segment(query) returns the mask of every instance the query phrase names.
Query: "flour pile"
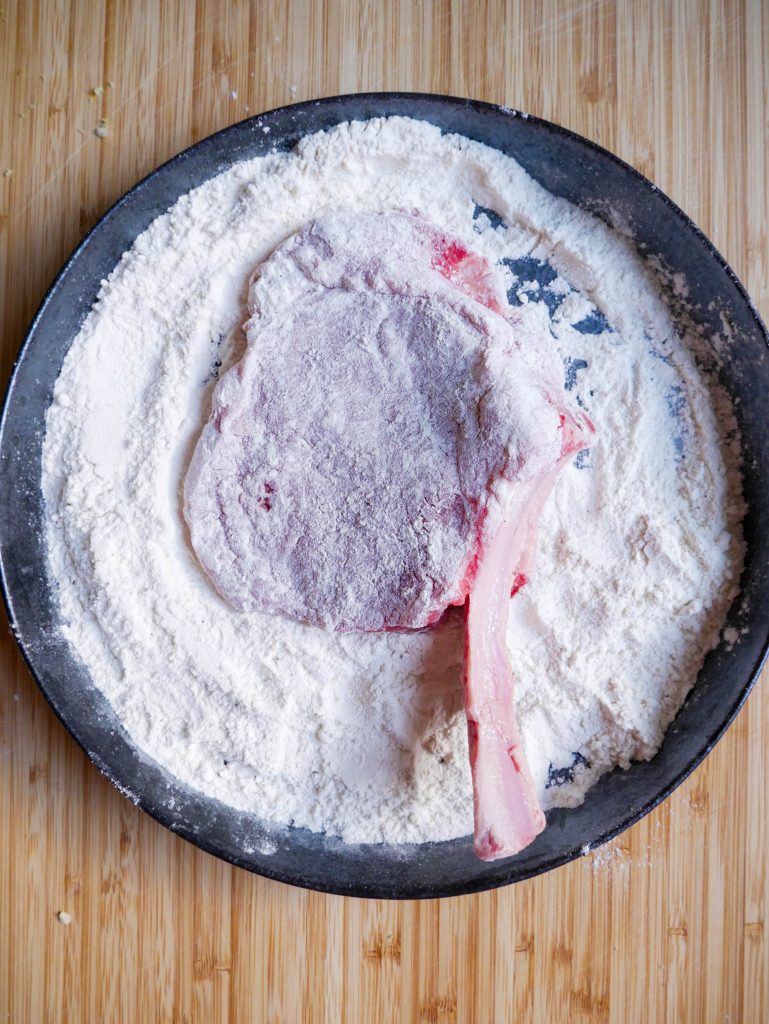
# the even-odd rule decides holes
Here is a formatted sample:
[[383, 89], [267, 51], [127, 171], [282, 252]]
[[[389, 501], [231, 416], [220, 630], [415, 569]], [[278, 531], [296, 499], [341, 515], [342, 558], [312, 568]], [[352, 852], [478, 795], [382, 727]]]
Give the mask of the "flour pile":
[[260, 613], [237, 614], [212, 589], [191, 552], [181, 511], [181, 483], [209, 410], [215, 378], [242, 356], [248, 282], [255, 267], [303, 224], [328, 212], [411, 209], [507, 269], [511, 303], [542, 305], [571, 391], [596, 425], [598, 441], [565, 468], [540, 522], [538, 562], [530, 581], [511, 601], [509, 635], [520, 729], [543, 806], [575, 805], [603, 771], [653, 755], [708, 651], [718, 640], [742, 565], [739, 453], [729, 401], [697, 368], [685, 327], [675, 322], [656, 279], [626, 240], [586, 213], [545, 192], [511, 158], [421, 122], [394, 118], [347, 125], [304, 139], [294, 151], [239, 164], [181, 199], [140, 237], [109, 278], [65, 361], [48, 416], [43, 485], [48, 511], [48, 548], [68, 637], [138, 746], [186, 784], [269, 821], [325, 830], [350, 842], [439, 840], [472, 831], [472, 803], [462, 696], [462, 623], [459, 611], [431, 630], [413, 634], [338, 634]]

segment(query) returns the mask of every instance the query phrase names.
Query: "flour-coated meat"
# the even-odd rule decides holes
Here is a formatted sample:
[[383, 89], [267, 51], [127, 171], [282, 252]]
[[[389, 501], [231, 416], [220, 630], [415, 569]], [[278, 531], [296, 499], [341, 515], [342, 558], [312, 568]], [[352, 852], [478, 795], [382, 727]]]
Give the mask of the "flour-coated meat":
[[223, 377], [214, 394], [212, 412], [197, 445], [185, 482], [185, 512], [196, 554], [219, 593], [236, 609], [281, 614], [318, 626], [351, 632], [418, 628], [433, 624], [450, 604], [466, 603], [465, 697], [474, 792], [475, 850], [483, 860], [512, 855], [533, 840], [545, 825], [518, 733], [505, 635], [509, 600], [531, 570], [538, 516], [565, 460], [580, 447], [590, 426], [569, 407], [563, 388], [563, 368], [549, 341], [548, 325], [539, 309], [509, 309], [500, 271], [416, 215], [338, 213], [311, 223], [279, 247], [258, 270], [250, 291], [246, 355]]
[[251, 288], [246, 355], [216, 387], [211, 417], [200, 438], [185, 483], [185, 512], [197, 556], [220, 594], [237, 609], [284, 614], [317, 625], [348, 631], [423, 627], [436, 620], [449, 604], [463, 603], [473, 577], [482, 533], [500, 517], [495, 488], [535, 462], [551, 463], [558, 452], [558, 412], [542, 398], [549, 384], [538, 361], [562, 374], [558, 358], [542, 342], [541, 331], [521, 330], [498, 314], [507, 302], [500, 272], [415, 215], [337, 214], [312, 222], [278, 248], [260, 268]]

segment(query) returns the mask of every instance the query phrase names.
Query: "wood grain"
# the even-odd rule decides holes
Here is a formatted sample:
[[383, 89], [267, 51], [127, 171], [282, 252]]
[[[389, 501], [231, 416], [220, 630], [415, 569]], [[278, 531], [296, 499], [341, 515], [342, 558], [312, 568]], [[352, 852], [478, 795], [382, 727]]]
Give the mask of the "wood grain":
[[[0, 1018], [16, 1022], [342, 1022], [766, 1021], [769, 1006], [767, 916], [769, 693], [764, 678], [723, 742], [671, 799], [608, 847], [554, 873], [497, 893], [418, 904], [355, 901], [309, 893], [250, 876], [195, 850], [144, 816], [104, 781], [58, 724], [31, 680], [7, 630], [0, 639]], [[45, 287], [80, 237], [121, 193], [164, 159], [218, 128], [278, 104], [341, 92], [390, 89], [445, 92], [502, 102], [559, 122], [602, 143], [649, 175], [701, 225], [735, 268], [765, 316], [769, 313], [767, 129], [769, 5], [756, 0], [449, 2], [391, 0], [242, 3], [106, 0], [5, 2], [0, 17], [0, 290], [3, 380]]]

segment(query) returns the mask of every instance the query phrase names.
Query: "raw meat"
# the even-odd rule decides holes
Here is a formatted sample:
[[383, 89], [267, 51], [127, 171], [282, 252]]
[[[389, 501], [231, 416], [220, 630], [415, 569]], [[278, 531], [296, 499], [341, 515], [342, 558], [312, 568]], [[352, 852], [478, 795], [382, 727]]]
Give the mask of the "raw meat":
[[544, 825], [517, 734], [503, 637], [510, 590], [526, 576], [537, 516], [563, 460], [581, 445], [581, 425], [565, 400], [562, 365], [550, 344], [547, 320], [534, 308], [509, 309], [500, 271], [413, 213], [337, 214], [312, 222], [280, 246], [258, 271], [250, 289], [246, 355], [216, 386], [211, 417], [198, 442], [185, 482], [185, 513], [197, 557], [221, 596], [237, 609], [281, 614], [331, 629], [372, 631], [421, 628], [435, 623], [449, 605], [468, 602], [466, 691], [475, 797], [477, 853], [486, 858], [511, 854], [531, 840]]
[[[503, 525], [479, 557], [478, 568], [466, 608], [465, 694], [470, 758], [474, 791], [474, 848], [480, 859], [489, 860], [514, 855], [530, 843], [546, 826], [522, 747], [514, 709], [512, 676], [506, 644], [506, 635], [509, 599], [524, 585], [532, 566], [539, 517], [561, 467], [584, 443], [583, 427], [565, 411], [561, 457], [552, 467], [531, 483], [512, 483]], [[584, 427], [592, 431], [591, 425], [585, 421]]]

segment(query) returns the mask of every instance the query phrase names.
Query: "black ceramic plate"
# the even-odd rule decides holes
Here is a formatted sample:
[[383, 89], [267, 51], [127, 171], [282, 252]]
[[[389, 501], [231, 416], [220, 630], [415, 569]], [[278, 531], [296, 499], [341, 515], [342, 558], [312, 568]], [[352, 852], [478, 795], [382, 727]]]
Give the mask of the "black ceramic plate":
[[[428, 95], [372, 94], [327, 99], [283, 108], [230, 127], [185, 151], [142, 181], [112, 208], [76, 250], [45, 297], [21, 351], [8, 388], [0, 432], [0, 554], [4, 592], [10, 620], [31, 671], [58, 716], [101, 771], [154, 818], [209, 852], [269, 877], [320, 890], [360, 896], [403, 898], [446, 896], [493, 888], [554, 868], [623, 831], [667, 796], [707, 754], [737, 713], [760, 669], [769, 636], [769, 381], [766, 331], [739, 282], [712, 245], [676, 206], [633, 169], [599, 147], [555, 125], [483, 103]], [[287, 827], [271, 831], [276, 847], [273, 853], [252, 852], [257, 820], [184, 787], [137, 749], [59, 630], [55, 590], [46, 572], [41, 487], [41, 450], [45, 415], [64, 356], [96, 297], [100, 284], [140, 233], [183, 194], [236, 162], [262, 154], [274, 145], [290, 149], [302, 136], [347, 120], [394, 114], [409, 115], [485, 143], [512, 156], [548, 190], [600, 215], [611, 207], [618, 211], [645, 252], [658, 253], [673, 270], [685, 273], [702, 323], [714, 332], [720, 328], [719, 308], [726, 310], [735, 334], [721, 378], [734, 397], [745, 450], [745, 494], [750, 507], [744, 526], [748, 549], [741, 596], [730, 614], [729, 624], [747, 631], [731, 652], [723, 645], [710, 655], [655, 759], [603, 777], [579, 809], [548, 812], [548, 828], [516, 858], [485, 864], [474, 857], [469, 838], [414, 846], [348, 846], [333, 838]]]

